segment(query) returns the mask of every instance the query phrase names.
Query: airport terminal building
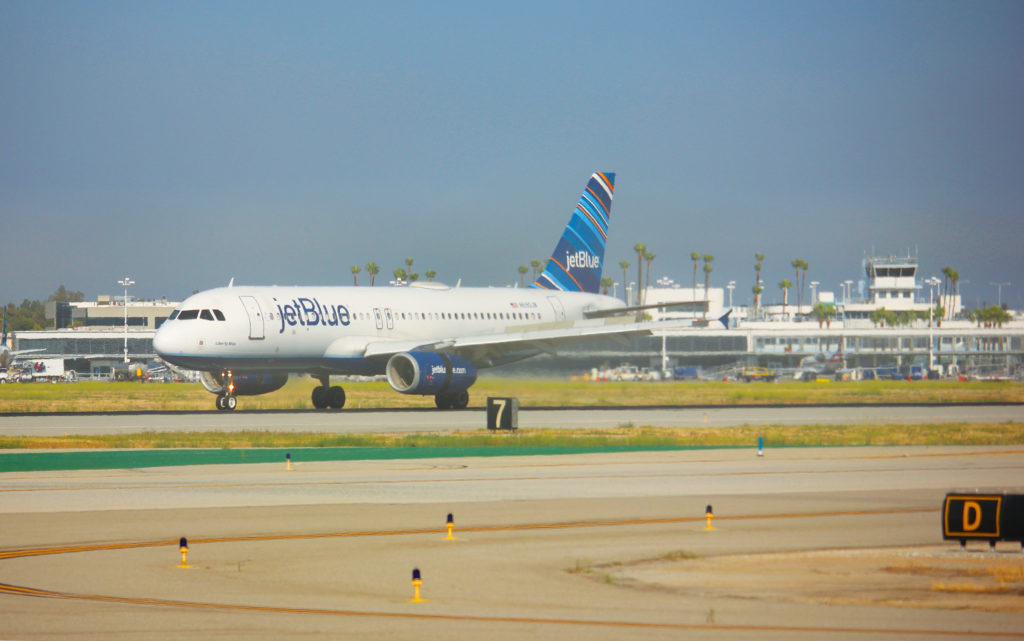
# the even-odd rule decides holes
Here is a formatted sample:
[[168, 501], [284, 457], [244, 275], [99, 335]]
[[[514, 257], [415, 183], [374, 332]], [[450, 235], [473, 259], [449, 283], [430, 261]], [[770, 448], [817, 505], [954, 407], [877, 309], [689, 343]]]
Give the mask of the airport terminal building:
[[12, 350], [43, 350], [25, 357], [28, 361], [37, 358], [64, 358], [66, 369], [76, 371], [80, 377], [109, 378], [118, 367], [124, 367], [125, 346], [131, 362], [144, 365], [158, 361], [153, 346], [153, 338], [157, 329], [180, 303], [165, 300], [155, 301], [140, 301], [129, 298], [126, 305], [123, 297], [100, 296], [95, 302], [46, 302], [46, 318], [53, 328], [45, 331], [18, 331], [12, 338]]
[[[963, 317], [959, 296], [944, 297], [950, 309], [945, 320], [928, 321], [928, 313], [937, 301], [934, 281], [918, 282], [916, 258], [865, 258], [864, 273], [866, 278], [855, 295], [848, 286], [838, 298], [830, 292], [812, 291], [812, 300], [801, 305], [731, 306], [732, 290], [717, 288], [662, 286], [648, 288], [643, 294], [646, 305], [666, 304], [648, 311], [652, 320], [678, 320], [694, 326], [670, 330], [656, 336], [598, 341], [559, 351], [557, 357], [543, 355], [495, 370], [502, 373], [559, 376], [581, 375], [595, 369], [627, 364], [667, 371], [678, 367], [698, 367], [709, 377], [742, 365], [761, 365], [782, 370], [797, 368], [807, 356], [841, 354], [845, 368], [932, 366], [943, 373], [1013, 376], [1024, 375], [1024, 316], [1017, 312], [1002, 326], [984, 327]], [[128, 355], [132, 363], [147, 364], [158, 361], [152, 343], [156, 330], [179, 304], [171, 301], [138, 301], [106, 296], [89, 303], [48, 303], [47, 316], [54, 330], [18, 333], [13, 338], [13, 350], [40, 349], [39, 358], [63, 358], [67, 367], [85, 376], [106, 377], [124, 364], [126, 339]], [[871, 320], [872, 313], [883, 308], [893, 312], [917, 313], [919, 318], [894, 328]], [[812, 314], [815, 305], [826, 306], [832, 315], [820, 322]], [[727, 328], [715, 320], [731, 310]]]

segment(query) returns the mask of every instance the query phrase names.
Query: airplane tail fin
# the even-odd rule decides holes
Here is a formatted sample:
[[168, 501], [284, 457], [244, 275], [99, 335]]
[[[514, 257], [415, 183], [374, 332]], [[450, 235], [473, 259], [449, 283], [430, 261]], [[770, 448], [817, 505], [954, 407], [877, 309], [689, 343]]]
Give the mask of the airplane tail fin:
[[563, 291], [596, 293], [600, 292], [601, 269], [604, 256], [611, 205], [613, 199], [615, 173], [597, 172], [592, 175], [551, 257], [547, 262], [543, 271], [531, 287]]

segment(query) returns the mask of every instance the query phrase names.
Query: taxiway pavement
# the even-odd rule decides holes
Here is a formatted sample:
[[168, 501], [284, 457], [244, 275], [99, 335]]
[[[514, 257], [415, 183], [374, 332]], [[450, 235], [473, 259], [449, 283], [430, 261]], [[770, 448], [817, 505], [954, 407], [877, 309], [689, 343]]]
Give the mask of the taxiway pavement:
[[[255, 430], [339, 433], [397, 433], [472, 430], [486, 428], [486, 411], [480, 407], [460, 411], [414, 410], [362, 410], [278, 412], [269, 411], [87, 414], [83, 415], [0, 415], [0, 436], [48, 436], [68, 434], [103, 434], [148, 431], [226, 431]], [[1024, 421], [1024, 405], [955, 405], [871, 406], [652, 408], [639, 407], [611, 408], [519, 409], [520, 428], [609, 428], [627, 426], [684, 427], [690, 428], [772, 424], [787, 425], [821, 424], [834, 425], [861, 423], [895, 424], [977, 422], [992, 423]]]
[[[752, 595], [737, 588], [648, 583], [634, 578], [664, 566], [685, 574], [687, 561], [814, 550], [942, 546], [939, 507], [949, 489], [1024, 489], [1024, 449], [1007, 447], [776, 448], [757, 458], [754, 450], [711, 450], [491, 458], [294, 463], [291, 472], [282, 464], [0, 474], [0, 635], [15, 638], [127, 639], [176, 637], [265, 639], [287, 637], [450, 639], [454, 638], [709, 639], [1020, 638], [1024, 629], [1022, 609], [986, 612], [972, 607], [902, 607], [888, 599], [875, 603], [845, 602], [813, 572], [800, 573], [801, 592], [821, 590], [822, 600], [800, 598], [787, 576], [756, 575], [762, 589]], [[425, 602], [412, 603], [411, 569], [421, 569]], [[188, 569], [179, 568], [178, 537], [189, 537]], [[446, 514], [454, 514], [456, 540], [445, 540]], [[713, 505], [715, 530], [706, 530], [705, 506]], [[1019, 546], [1001, 547], [995, 555], [1020, 555]], [[967, 554], [982, 559], [992, 553], [975, 549]], [[951, 542], [948, 554], [964, 554]]]

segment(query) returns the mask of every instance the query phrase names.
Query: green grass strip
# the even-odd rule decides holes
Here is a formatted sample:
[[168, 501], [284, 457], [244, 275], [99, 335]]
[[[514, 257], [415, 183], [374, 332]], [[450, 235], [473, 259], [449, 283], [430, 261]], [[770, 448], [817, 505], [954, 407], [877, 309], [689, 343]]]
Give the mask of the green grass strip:
[[619, 446], [598, 447], [534, 446], [442, 447], [375, 447], [276, 449], [191, 449], [61, 452], [0, 453], [0, 472], [13, 472], [104, 469], [126, 469], [179, 466], [278, 463], [283, 466], [289, 453], [293, 462], [338, 461], [480, 457], [556, 455], [692, 449], [679, 446]]
[[447, 458], [464, 457], [549, 455], [616, 452], [755, 447], [761, 437], [766, 447], [902, 446], [1024, 446], [1024, 422], [995, 423], [812, 425], [767, 425], [702, 428], [621, 427], [605, 429], [532, 429], [509, 433], [494, 433], [483, 430], [466, 432], [399, 434], [337, 434], [252, 431], [228, 432], [147, 432], [130, 434], [0, 437], [0, 472], [40, 470], [105, 469], [193, 465], [263, 463], [282, 462], [289, 451], [295, 461]]

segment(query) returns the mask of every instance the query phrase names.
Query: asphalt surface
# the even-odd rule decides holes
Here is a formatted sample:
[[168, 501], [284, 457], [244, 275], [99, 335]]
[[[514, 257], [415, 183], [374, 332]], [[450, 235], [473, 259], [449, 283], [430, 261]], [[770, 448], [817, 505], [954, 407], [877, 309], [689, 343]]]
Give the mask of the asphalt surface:
[[[486, 427], [486, 411], [482, 408], [457, 411], [417, 410], [365, 410], [270, 412], [245, 411], [225, 412], [89, 414], [83, 415], [0, 415], [0, 436], [47, 436], [69, 434], [104, 434], [146, 431], [230, 431], [253, 430], [340, 433], [399, 433], [477, 430]], [[519, 428], [571, 429], [580, 427], [607, 428], [627, 426], [683, 427], [691, 428], [775, 424], [785, 425], [874, 423], [897, 424], [973, 422], [995, 423], [1024, 421], [1024, 405], [888, 406], [866, 405], [861, 406], [765, 407], [729, 407], [520, 409], [518, 415]]]
[[[1017, 582], [1009, 575], [1009, 604], [988, 611], [971, 591], [943, 593], [951, 602], [908, 605], [891, 598], [850, 601], [838, 585], [863, 562], [855, 554], [931, 554], [983, 568], [993, 560], [1021, 559], [1020, 546], [1002, 542], [994, 553], [976, 543], [964, 554], [956, 543], [943, 543], [939, 509], [948, 490], [1024, 490], [1024, 448], [999, 447], [774, 448], [760, 457], [750, 450], [661, 451], [557, 456], [303, 462], [254, 464], [0, 473], [0, 637], [26, 639], [244, 638], [519, 639], [526, 637], [578, 639], [725, 639], [1024, 638], [1024, 611]], [[885, 571], [865, 588], [870, 595], [901, 593], [904, 575]], [[351, 416], [310, 413], [270, 415], [274, 424], [323, 423]], [[816, 571], [817, 552], [852, 558], [836, 575]], [[195, 419], [235, 421], [247, 414], [160, 416], [182, 429]], [[413, 603], [412, 568], [422, 570], [422, 602]], [[188, 537], [187, 568], [182, 568], [178, 541]], [[454, 540], [446, 540], [445, 518], [454, 515]], [[706, 506], [713, 505], [713, 530], [707, 530]], [[154, 417], [116, 416], [130, 423]]]

